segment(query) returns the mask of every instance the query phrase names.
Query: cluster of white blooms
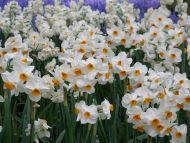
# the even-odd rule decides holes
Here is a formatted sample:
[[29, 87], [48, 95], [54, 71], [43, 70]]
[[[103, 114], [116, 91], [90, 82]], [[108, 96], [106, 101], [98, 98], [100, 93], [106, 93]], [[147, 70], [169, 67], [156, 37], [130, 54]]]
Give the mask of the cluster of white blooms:
[[150, 136], [154, 137], [158, 135], [162, 137], [171, 134], [173, 138], [180, 139], [185, 139], [185, 133], [187, 132], [186, 125], [182, 130], [178, 130], [177, 133], [182, 135], [177, 137], [177, 134], [173, 134], [173, 129], [178, 128], [176, 120], [177, 120], [177, 112], [181, 109], [189, 111], [190, 109], [190, 82], [187, 78], [185, 74], [177, 73], [173, 75], [172, 73], [168, 72], [161, 72], [149, 70], [147, 75], [143, 78], [141, 80], [135, 81], [132, 80], [130, 84], [130, 88], [128, 88], [128, 93], [125, 94], [122, 99], [122, 104], [127, 110], [126, 114], [129, 115], [128, 122], [134, 124], [134, 128], [142, 132], [146, 131]]
[[[179, 64], [183, 61], [182, 56], [187, 53], [187, 60], [189, 63], [190, 53], [190, 17], [186, 12], [186, 4], [179, 0], [176, 10], [179, 14], [179, 21], [175, 24], [169, 17], [171, 13], [164, 5], [157, 9], [149, 9], [145, 15], [141, 22], [139, 22], [139, 11], [134, 9], [133, 5], [127, 2], [119, 3], [113, 0], [107, 1], [106, 12], [92, 11], [90, 7], [86, 6], [82, 6], [83, 2], [76, 3], [72, 1], [70, 7], [71, 8], [57, 4], [54, 6], [43, 6], [43, 0], [29, 1], [29, 6], [22, 10], [16, 2], [10, 2], [4, 9], [0, 11], [0, 28], [5, 37], [6, 41], [1, 43], [0, 52], [0, 71], [4, 84], [4, 88], [17, 97], [21, 93], [26, 93], [29, 97], [31, 101], [36, 102], [40, 101], [41, 97], [51, 100], [53, 102], [63, 102], [65, 98], [68, 94], [73, 96], [78, 100], [82, 96], [95, 93], [97, 84], [102, 85], [115, 82], [116, 76], [121, 80], [128, 81], [126, 93], [123, 97], [122, 104], [127, 110], [128, 122], [134, 124], [134, 128], [141, 132], [145, 132], [152, 137], [170, 135], [172, 136], [171, 143], [181, 143], [185, 142], [187, 129], [185, 125], [178, 126], [177, 119], [177, 112], [182, 109], [189, 111], [190, 103], [190, 82], [185, 73], [181, 74]], [[88, 123], [94, 124], [99, 120], [110, 119], [114, 107], [106, 99], [99, 105], [95, 104], [89, 105], [83, 100], [76, 103], [75, 107], [75, 111], [77, 115], [77, 120], [84, 124]], [[35, 136], [37, 142], [40, 137], [49, 137], [48, 126], [44, 120], [39, 120], [35, 124]], [[140, 58], [139, 51], [143, 53], [142, 60], [137, 60]], [[27, 129], [28, 135], [30, 130], [30, 124]], [[171, 4], [174, 1], [166, 1]]]
[[[43, 138], [44, 137], [48, 137], [49, 139], [50, 135], [50, 132], [47, 130], [51, 128], [51, 127], [47, 125], [47, 121], [43, 119], [39, 119], [35, 121], [34, 122], [34, 141], [37, 143], [39, 143], [39, 139]], [[29, 136], [31, 133], [31, 124], [28, 124], [28, 126], [26, 130], [25, 131], [27, 136]]]
[[102, 105], [89, 105], [91, 106], [86, 105], [85, 101], [81, 101], [75, 104], [75, 112], [77, 115], [77, 121], [80, 121], [82, 125], [83, 124], [90, 123], [90, 124], [94, 124], [96, 123], [98, 118], [102, 120], [106, 119], [110, 119], [111, 117], [111, 113], [114, 109], [113, 105], [109, 103], [109, 101], [105, 99], [101, 104]]

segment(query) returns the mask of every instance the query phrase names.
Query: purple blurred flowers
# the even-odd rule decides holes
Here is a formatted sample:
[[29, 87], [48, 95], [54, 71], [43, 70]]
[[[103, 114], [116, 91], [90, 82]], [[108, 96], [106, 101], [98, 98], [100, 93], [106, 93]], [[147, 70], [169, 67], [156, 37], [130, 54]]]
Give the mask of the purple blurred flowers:
[[128, 0], [129, 3], [133, 3], [135, 7], [136, 8], [140, 9], [140, 18], [142, 19], [144, 17], [144, 13], [150, 8], [158, 8], [160, 5], [160, 0]]
[[[158, 8], [160, 5], [160, 0], [128, 0], [129, 2], [134, 4], [135, 8], [138, 8], [140, 11], [140, 18], [141, 20], [144, 16], [144, 13], [150, 8]], [[90, 5], [93, 10], [98, 10], [102, 12], [105, 12], [106, 0], [84, 0], [84, 5]], [[28, 4], [28, 0], [16, 0], [22, 8], [27, 6]], [[0, 0], [0, 7], [3, 7], [9, 2], [13, 0]], [[174, 11], [170, 17], [175, 23], [178, 19], [178, 18], [175, 12]], [[44, 4], [46, 5], [49, 4], [53, 5], [54, 4], [54, 0], [44, 0]], [[69, 6], [71, 0], [61, 0], [61, 3], [67, 6]], [[74, 0], [77, 2], [80, 0]], [[120, 1], [122, 0], [117, 0]]]

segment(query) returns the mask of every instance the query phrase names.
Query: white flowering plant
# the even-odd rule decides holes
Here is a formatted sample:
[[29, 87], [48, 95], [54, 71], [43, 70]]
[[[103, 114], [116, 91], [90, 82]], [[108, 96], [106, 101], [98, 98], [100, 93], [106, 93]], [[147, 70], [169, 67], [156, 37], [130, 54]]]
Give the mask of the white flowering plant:
[[93, 11], [89, 6], [83, 6], [83, 1], [81, 0], [77, 3], [71, 0], [70, 7], [61, 5], [59, 1], [55, 1], [55, 5], [44, 5], [42, 0], [30, 0], [28, 7], [21, 9], [17, 2], [13, 1], [7, 4], [0, 12], [0, 110], [0, 142], [5, 143], [60, 143], [64, 142], [69, 143], [190, 143], [190, 137], [190, 43], [190, 17], [187, 13], [187, 4], [181, 0], [175, 1], [177, 4], [175, 10], [179, 21], [175, 22], [170, 18], [171, 12], [166, 5], [171, 5], [174, 1], [161, 1], [161, 6], [155, 10], [151, 8], [145, 13], [144, 18], [140, 20], [139, 15], [139, 10], [126, 1], [119, 3], [113, 0], [106, 0], [106, 12]]

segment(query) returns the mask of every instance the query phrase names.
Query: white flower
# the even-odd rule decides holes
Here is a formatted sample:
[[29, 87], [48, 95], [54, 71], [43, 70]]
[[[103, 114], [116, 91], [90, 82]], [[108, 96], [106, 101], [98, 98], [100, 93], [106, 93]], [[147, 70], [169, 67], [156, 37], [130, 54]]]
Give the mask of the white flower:
[[93, 105], [91, 105], [89, 106], [83, 103], [80, 107], [80, 111], [79, 109], [80, 112], [78, 114], [77, 121], [79, 121], [80, 119], [81, 124], [85, 124], [87, 123], [94, 124], [96, 123], [99, 116], [97, 110], [97, 106]]
[[186, 143], [186, 136], [187, 130], [187, 126], [183, 124], [183, 125], [178, 126], [174, 126], [171, 133], [172, 136], [171, 143]]
[[143, 64], [136, 62], [138, 63], [134, 63], [136, 64], [132, 67], [132, 72], [130, 74], [129, 78], [132, 79], [136, 80], [137, 81], [143, 78], [146, 74], [148, 69], [147, 68], [145, 65], [141, 65]]
[[44, 94], [49, 90], [49, 86], [46, 84], [45, 83], [41, 78], [34, 76], [29, 79], [24, 87], [26, 88], [25, 91], [29, 96], [29, 97], [32, 101], [37, 102], [41, 99], [42, 94]]
[[[34, 138], [36, 143], [39, 143], [39, 139], [43, 138], [44, 137], [48, 137], [49, 139], [50, 135], [50, 132], [48, 131], [49, 127], [50, 129], [51, 127], [47, 125], [47, 121], [43, 119], [37, 119], [39, 120], [35, 120], [34, 123]], [[31, 124], [28, 124], [28, 126], [26, 130], [25, 131], [27, 136], [29, 136], [31, 131]]]
[[102, 113], [100, 113], [100, 118], [104, 120], [105, 119], [110, 119], [111, 117], [110, 111], [111, 113], [114, 109], [113, 105], [109, 103], [109, 101], [105, 99], [104, 100], [99, 107], [100, 109], [101, 111], [102, 109]]

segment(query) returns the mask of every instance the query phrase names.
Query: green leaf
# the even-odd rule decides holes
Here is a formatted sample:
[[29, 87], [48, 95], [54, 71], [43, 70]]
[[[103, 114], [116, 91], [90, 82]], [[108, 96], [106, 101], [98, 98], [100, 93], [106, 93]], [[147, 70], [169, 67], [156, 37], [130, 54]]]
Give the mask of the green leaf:
[[55, 143], [61, 143], [62, 140], [65, 134], [65, 130], [63, 130], [60, 134]]

